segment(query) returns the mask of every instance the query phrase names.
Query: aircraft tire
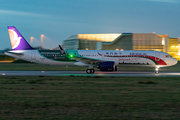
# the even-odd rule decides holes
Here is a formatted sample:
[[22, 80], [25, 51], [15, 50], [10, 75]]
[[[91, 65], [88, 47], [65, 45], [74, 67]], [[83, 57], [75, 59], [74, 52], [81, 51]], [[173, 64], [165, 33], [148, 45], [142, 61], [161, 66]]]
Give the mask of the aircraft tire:
[[88, 74], [92, 74], [96, 71], [93, 69], [87, 69], [86, 72]]
[[94, 69], [91, 69], [91, 70], [92, 75], [95, 71]]
[[115, 66], [115, 71], [118, 71], [118, 66]]
[[91, 69], [87, 69], [86, 72], [88, 74], [92, 73], [91, 72]]

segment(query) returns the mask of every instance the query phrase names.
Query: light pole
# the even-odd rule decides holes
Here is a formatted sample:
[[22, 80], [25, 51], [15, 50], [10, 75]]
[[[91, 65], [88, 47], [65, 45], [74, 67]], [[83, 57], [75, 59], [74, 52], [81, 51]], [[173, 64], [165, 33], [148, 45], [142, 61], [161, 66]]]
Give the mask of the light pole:
[[30, 42], [32, 47], [33, 45], [33, 41], [34, 37], [30, 37]]
[[42, 33], [41, 35], [41, 49], [43, 49], [43, 39], [44, 35]]

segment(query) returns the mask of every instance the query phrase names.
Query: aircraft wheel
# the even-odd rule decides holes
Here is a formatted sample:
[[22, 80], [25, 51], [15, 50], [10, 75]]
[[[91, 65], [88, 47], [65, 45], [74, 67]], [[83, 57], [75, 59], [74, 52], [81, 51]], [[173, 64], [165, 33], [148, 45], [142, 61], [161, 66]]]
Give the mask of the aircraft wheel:
[[91, 69], [87, 69], [86, 72], [88, 74], [92, 73], [91, 72]]
[[96, 71], [93, 69], [87, 69], [86, 72], [88, 74], [94, 73]]
[[118, 66], [115, 66], [115, 71], [118, 71]]
[[92, 75], [95, 71], [94, 69], [91, 69], [91, 70]]
[[159, 74], [159, 69], [158, 71], [159, 67], [156, 67], [155, 69], [155, 73], [158, 74]]

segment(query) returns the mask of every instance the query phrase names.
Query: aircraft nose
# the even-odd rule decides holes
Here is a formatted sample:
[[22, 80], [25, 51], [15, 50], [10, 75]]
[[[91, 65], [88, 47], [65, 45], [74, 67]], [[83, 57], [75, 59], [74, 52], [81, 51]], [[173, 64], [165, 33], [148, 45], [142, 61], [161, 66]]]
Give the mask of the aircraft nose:
[[174, 58], [173, 58], [170, 64], [170, 65], [174, 65], [177, 64], [178, 61]]
[[166, 60], [167, 66], [172, 66], [176, 64], [177, 64], [178, 61], [174, 58], [170, 58]]

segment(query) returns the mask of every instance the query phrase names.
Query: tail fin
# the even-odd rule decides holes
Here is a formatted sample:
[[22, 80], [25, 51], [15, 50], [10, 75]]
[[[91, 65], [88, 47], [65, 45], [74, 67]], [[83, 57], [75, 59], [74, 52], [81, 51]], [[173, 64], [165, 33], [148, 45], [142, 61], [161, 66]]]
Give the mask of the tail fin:
[[63, 48], [59, 45], [60, 50], [62, 54], [66, 54], [66, 53]]
[[12, 26], [8, 26], [8, 30], [11, 43], [13, 51], [14, 50], [26, 50], [35, 49], [33, 48], [32, 48], [20, 33], [16, 28], [17, 27]]

